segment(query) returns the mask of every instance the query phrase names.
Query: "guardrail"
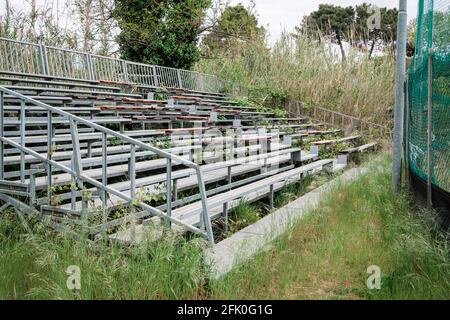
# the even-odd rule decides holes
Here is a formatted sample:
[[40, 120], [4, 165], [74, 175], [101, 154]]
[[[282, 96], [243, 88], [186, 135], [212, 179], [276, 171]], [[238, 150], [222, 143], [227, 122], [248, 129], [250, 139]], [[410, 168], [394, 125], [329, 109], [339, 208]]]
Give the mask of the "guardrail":
[[[86, 183], [95, 187], [99, 190], [102, 201], [102, 208], [105, 213], [107, 205], [107, 194], [112, 194], [129, 203], [131, 207], [140, 207], [144, 212], [133, 214], [137, 220], [150, 215], [155, 215], [169, 220], [207, 238], [211, 244], [214, 244], [211, 222], [208, 212], [207, 195], [202, 171], [200, 165], [165, 151], [159, 149], [90, 121], [18, 93], [12, 90], [0, 86], [0, 180], [4, 179], [4, 152], [6, 144], [20, 151], [20, 162], [21, 182], [25, 184], [25, 155], [31, 156], [46, 165], [47, 187], [48, 191], [47, 198], [51, 198], [54, 168], [71, 175], [78, 189], [83, 191]], [[166, 213], [136, 199], [136, 173], [135, 169], [136, 159], [136, 148], [149, 151], [167, 160], [166, 172], [167, 176], [166, 183], [166, 195], [167, 205]], [[198, 182], [202, 205], [202, 211], [200, 215], [200, 220], [205, 231], [199, 229], [171, 216], [173, 184], [172, 185], [172, 164], [181, 164], [195, 170]], [[131, 191], [129, 196], [120, 191], [108, 186], [107, 181], [107, 143], [108, 137], [118, 139], [124, 143], [130, 144], [129, 170]], [[80, 140], [78, 133], [78, 126], [88, 127], [102, 133], [102, 179], [99, 181], [83, 174], [83, 168], [81, 158]], [[45, 156], [25, 146], [26, 132], [25, 114], [29, 105], [37, 106], [47, 111], [47, 152]], [[70, 129], [73, 146], [73, 154], [71, 168], [53, 159], [52, 160], [54, 128], [52, 121], [53, 115], [58, 115], [67, 119]], [[16, 97], [20, 101], [21, 109], [20, 141], [18, 143], [10, 139], [4, 137], [4, 117], [5, 113], [4, 106], [4, 99], [5, 95]], [[102, 225], [103, 229], [119, 220], [108, 221], [104, 215]], [[82, 215], [86, 215], [87, 201], [83, 200]], [[30, 184], [34, 180], [30, 174]], [[76, 203], [74, 197], [72, 203]]]
[[83, 52], [4, 38], [0, 38], [0, 70], [27, 74], [40, 75], [98, 81], [103, 80], [130, 83], [150, 87], [159, 87], [180, 88], [195, 91], [214, 93], [221, 93], [238, 94], [239, 87], [231, 82], [219, 79], [217, 76], [198, 72], [140, 63]]
[[[316, 121], [321, 121], [325, 123], [329, 124], [333, 126], [340, 126], [341, 128], [350, 127], [354, 130], [357, 130], [361, 133], [382, 137], [392, 137], [392, 129], [386, 126], [375, 123], [336, 111], [327, 109], [322, 107], [313, 106], [303, 109], [299, 107], [296, 109], [302, 114], [300, 115], [306, 116]], [[301, 105], [301, 103], [297, 101], [297, 105]]]

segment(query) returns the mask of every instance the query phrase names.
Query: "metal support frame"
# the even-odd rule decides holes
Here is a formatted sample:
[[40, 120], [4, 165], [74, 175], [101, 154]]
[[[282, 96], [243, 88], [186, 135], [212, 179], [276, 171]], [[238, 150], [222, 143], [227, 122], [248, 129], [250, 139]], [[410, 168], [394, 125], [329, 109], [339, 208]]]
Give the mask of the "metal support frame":
[[[198, 182], [202, 205], [201, 219], [203, 231], [198, 228], [188, 224], [181, 220], [170, 216], [160, 210], [142, 202], [137, 202], [136, 205], [142, 208], [144, 212], [136, 213], [136, 218], [143, 218], [150, 215], [157, 216], [168, 219], [173, 223], [183, 226], [188, 230], [206, 237], [212, 246], [214, 243], [211, 221], [208, 210], [207, 195], [202, 170], [200, 166], [195, 163], [127, 136], [85, 119], [33, 99], [9, 89], [0, 86], [0, 92], [14, 96], [22, 101], [37, 106], [48, 112], [47, 153], [46, 157], [33, 150], [0, 135], [0, 140], [2, 144], [6, 143], [24, 153], [46, 164], [47, 168], [48, 190], [48, 199], [51, 199], [52, 187], [51, 189], [53, 167], [75, 177], [79, 182], [81, 188], [83, 183], [87, 183], [106, 193], [114, 195], [127, 202], [133, 202], [133, 198], [105, 184], [106, 178], [101, 182], [83, 174], [81, 159], [80, 143], [78, 133], [78, 125], [86, 126], [96, 131], [102, 132], [104, 135], [103, 145], [106, 145], [106, 136], [118, 138], [124, 142], [141, 149], [152, 152], [156, 155], [170, 160], [170, 165], [174, 162], [188, 167], [195, 170]], [[73, 142], [74, 162], [73, 169], [66, 166], [52, 159], [53, 145], [53, 127], [52, 118], [53, 114], [57, 114], [68, 119]], [[83, 211], [87, 210], [87, 204], [86, 199], [83, 199]], [[106, 153], [103, 156], [103, 162], [106, 169]]]
[[[25, 141], [26, 125], [26, 121], [25, 117], [26, 115], [26, 111], [25, 102], [21, 100], [20, 119], [20, 143], [24, 148], [25, 146]], [[24, 152], [20, 152], [20, 180], [23, 184], [25, 181], [25, 156]]]
[[[148, 87], [178, 87], [191, 90], [202, 91], [209, 90], [209, 92], [219, 93], [226, 85], [227, 81], [221, 80], [214, 75], [201, 73], [188, 70], [178, 69], [161, 66], [138, 63], [130, 61], [102, 56], [80, 51], [65, 49], [56, 47], [4, 38], [0, 37], [0, 46], [5, 45], [5, 48], [9, 48], [8, 44], [14, 44], [14, 52], [17, 59], [26, 61], [23, 65], [15, 66], [10, 71], [60, 77], [92, 80], [109, 80], [113, 81], [122, 80], [128, 83], [132, 83]], [[38, 52], [35, 56], [29, 56], [29, 47]], [[79, 64], [79, 60], [85, 60], [85, 63]], [[53, 63], [50, 71], [49, 61]], [[184, 77], [188, 80], [183, 83]]]
[[403, 91], [406, 65], [406, 48], [407, 26], [407, 0], [399, 0], [399, 10], [398, 15], [397, 36], [396, 77], [396, 92], [395, 99], [394, 122], [393, 145], [392, 181], [393, 188], [394, 192], [399, 192], [401, 180], [402, 158], [403, 128], [404, 102], [404, 89]]
[[[0, 137], [4, 137], [4, 93], [0, 91]], [[0, 179], [4, 179], [4, 142], [0, 140]]]

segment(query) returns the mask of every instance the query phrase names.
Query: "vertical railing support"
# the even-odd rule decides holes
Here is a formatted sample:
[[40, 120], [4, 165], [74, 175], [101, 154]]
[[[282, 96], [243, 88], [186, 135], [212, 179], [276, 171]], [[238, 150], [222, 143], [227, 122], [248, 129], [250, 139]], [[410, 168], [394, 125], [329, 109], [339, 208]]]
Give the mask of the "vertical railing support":
[[[25, 102], [21, 100], [20, 119], [20, 143], [22, 147], [25, 147], [25, 141], [26, 121], [25, 117], [26, 115], [26, 111]], [[20, 179], [23, 184], [25, 181], [25, 154], [22, 150], [20, 153]]]
[[183, 88], [183, 86], [181, 74], [181, 70], [179, 69], [177, 69], [177, 75], [179, 86], [179, 88]]
[[152, 66], [153, 73], [154, 77], [154, 84], [157, 88], [159, 85], [159, 81], [158, 77], [157, 70], [156, 66]]
[[[53, 131], [52, 112], [48, 110], [47, 117], [47, 160], [53, 160], [52, 159], [53, 149]], [[52, 173], [53, 169], [51, 164], [50, 161], [48, 161], [47, 164], [47, 195], [49, 204], [51, 202], [52, 192]]]
[[77, 124], [75, 120], [69, 119], [71, 135], [73, 147], [73, 170], [75, 173], [78, 187], [81, 192], [82, 196], [82, 208], [81, 215], [82, 213], [82, 218], [86, 218], [87, 214], [87, 201], [83, 182], [81, 177], [83, 170], [81, 156], [81, 151], [78, 132]]
[[127, 62], [123, 60], [121, 60], [123, 75], [124, 81], [128, 83], [129, 83], [128, 69]]
[[131, 225], [132, 223], [131, 232], [131, 239], [134, 243], [136, 232], [135, 207], [136, 203], [136, 150], [136, 146], [133, 144], [131, 144], [130, 149], [129, 175], [130, 177], [130, 191], [131, 201], [130, 205], [131, 215]]
[[211, 220], [210, 220], [208, 207], [206, 191], [204, 181], [203, 174], [199, 166], [197, 166], [196, 168], [197, 178], [198, 176], [199, 189], [201, 197], [202, 209], [200, 220], [201, 221], [201, 225], [205, 227], [207, 236], [209, 241], [211, 245], [214, 245], [214, 237], [212, 229]]
[[[0, 91], [0, 137], [4, 137], [4, 93]], [[4, 143], [1, 139], [0, 142], [0, 179], [4, 179]]]
[[224, 202], [223, 204], [223, 208], [222, 215], [224, 221], [223, 232], [226, 233], [228, 232], [228, 202]]
[[[107, 186], [107, 134], [103, 132], [102, 135], [102, 182], [103, 186]], [[102, 194], [102, 220], [103, 230], [104, 236], [106, 236], [107, 228], [107, 194], [105, 189], [101, 190]]]
[[[166, 172], [166, 193], [167, 211], [167, 215], [170, 219], [171, 215], [172, 207], [172, 162], [170, 158], [167, 159]], [[168, 219], [168, 224], [170, 227], [170, 222]]]
[[95, 75], [92, 61], [92, 57], [91, 54], [87, 53], [86, 54], [86, 63], [88, 74], [89, 80], [95, 80]]
[[40, 57], [41, 63], [42, 71], [44, 75], [48, 75], [49, 73], [48, 63], [48, 59], [46, 47], [46, 46], [42, 44], [40, 45], [39, 46]]

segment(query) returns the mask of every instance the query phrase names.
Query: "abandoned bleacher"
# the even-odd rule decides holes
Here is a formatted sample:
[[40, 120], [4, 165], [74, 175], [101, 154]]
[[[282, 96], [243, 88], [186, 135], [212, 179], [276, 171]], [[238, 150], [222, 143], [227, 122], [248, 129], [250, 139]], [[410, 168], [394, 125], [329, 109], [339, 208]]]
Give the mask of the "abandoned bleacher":
[[[19, 212], [44, 217], [56, 228], [75, 228], [80, 225], [93, 238], [97, 235], [107, 235], [110, 240], [127, 243], [144, 239], [146, 225], [155, 223], [180, 225], [186, 230], [203, 236], [214, 244], [213, 225], [220, 222], [222, 229], [226, 231], [228, 211], [237, 206], [242, 198], [252, 202], [267, 198], [272, 207], [274, 194], [288, 184], [326, 169], [337, 171], [346, 168], [348, 155], [372, 149], [377, 143], [366, 141], [358, 134], [345, 136], [341, 128], [333, 128], [323, 123], [315, 123], [298, 114], [287, 117], [278, 117], [270, 111], [262, 110], [236, 103], [237, 89], [214, 76], [188, 71], [148, 65], [45, 46], [0, 38], [0, 198], [0, 211], [12, 205]], [[347, 145], [336, 158], [323, 158], [327, 147], [338, 144]]]

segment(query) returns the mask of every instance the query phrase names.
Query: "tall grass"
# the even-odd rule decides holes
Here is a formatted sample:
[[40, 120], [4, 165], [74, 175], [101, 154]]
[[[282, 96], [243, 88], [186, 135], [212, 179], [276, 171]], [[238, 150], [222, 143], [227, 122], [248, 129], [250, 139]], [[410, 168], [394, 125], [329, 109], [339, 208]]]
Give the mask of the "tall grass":
[[[346, 186], [338, 186], [318, 208], [312, 211], [286, 234], [278, 239], [270, 250], [256, 256], [252, 261], [236, 268], [229, 274], [219, 281], [211, 284], [214, 298], [225, 299], [229, 298], [238, 299], [376, 299], [450, 299], [450, 255], [448, 239], [435, 229], [436, 224], [428, 218], [431, 214], [411, 209], [408, 196], [404, 194], [400, 196], [394, 195], [390, 186], [390, 157], [385, 157], [373, 164], [368, 174]], [[368, 277], [367, 268], [372, 265], [380, 266], [382, 276], [381, 290], [370, 290], [365, 286]]]
[[232, 52], [227, 52], [213, 59], [203, 59], [196, 65], [196, 69], [205, 72], [215, 74], [225, 79], [231, 80], [246, 86], [252, 87], [254, 92], [265, 98], [276, 96], [292, 97], [304, 101], [306, 105], [315, 105], [325, 107], [370, 120], [384, 123], [390, 118], [389, 111], [393, 104], [394, 70], [394, 60], [391, 54], [387, 54], [383, 57], [368, 59], [368, 55], [352, 50], [349, 55], [347, 63], [339, 63], [335, 54], [331, 54], [324, 43], [320, 44], [310, 41], [306, 36], [301, 34], [295, 39], [285, 33], [275, 44], [271, 50], [267, 49], [266, 44], [262, 41], [258, 41], [237, 43]]
[[[33, 227], [33, 236], [26, 235], [19, 222], [10, 215], [2, 215], [0, 222], [0, 299], [176, 299], [199, 298], [203, 296], [208, 271], [203, 262], [203, 253], [201, 241], [187, 241], [169, 234], [160, 241], [129, 248], [100, 245], [94, 250], [85, 246], [83, 242], [51, 234], [37, 227]], [[66, 272], [67, 268], [72, 265], [79, 266], [81, 273], [81, 290], [68, 290], [66, 283], [68, 276]]]
[[[159, 241], [128, 248], [98, 245], [94, 250], [86, 247], [83, 243], [50, 233], [38, 223], [32, 223], [33, 236], [28, 235], [12, 214], [0, 214], [0, 299], [228, 299], [270, 298], [277, 299], [325, 299], [450, 299], [450, 252], [447, 238], [435, 229], [435, 223], [429, 219], [429, 213], [411, 208], [408, 195], [393, 195], [390, 185], [390, 158], [385, 156], [372, 164], [369, 173], [349, 184], [336, 187], [324, 201], [282, 236], [277, 239], [269, 250], [259, 254], [246, 264], [238, 266], [222, 279], [208, 280], [209, 268], [204, 263], [202, 241], [191, 241], [169, 233]], [[370, 290], [366, 288], [367, 268], [370, 264], [381, 267], [382, 278], [380, 290]], [[66, 287], [67, 267], [77, 265], [81, 270], [81, 291], [71, 291]], [[243, 201], [231, 218], [239, 216], [251, 220], [260, 213]], [[310, 186], [305, 184], [289, 190], [293, 195]], [[282, 204], [286, 197], [280, 192], [278, 201]]]

